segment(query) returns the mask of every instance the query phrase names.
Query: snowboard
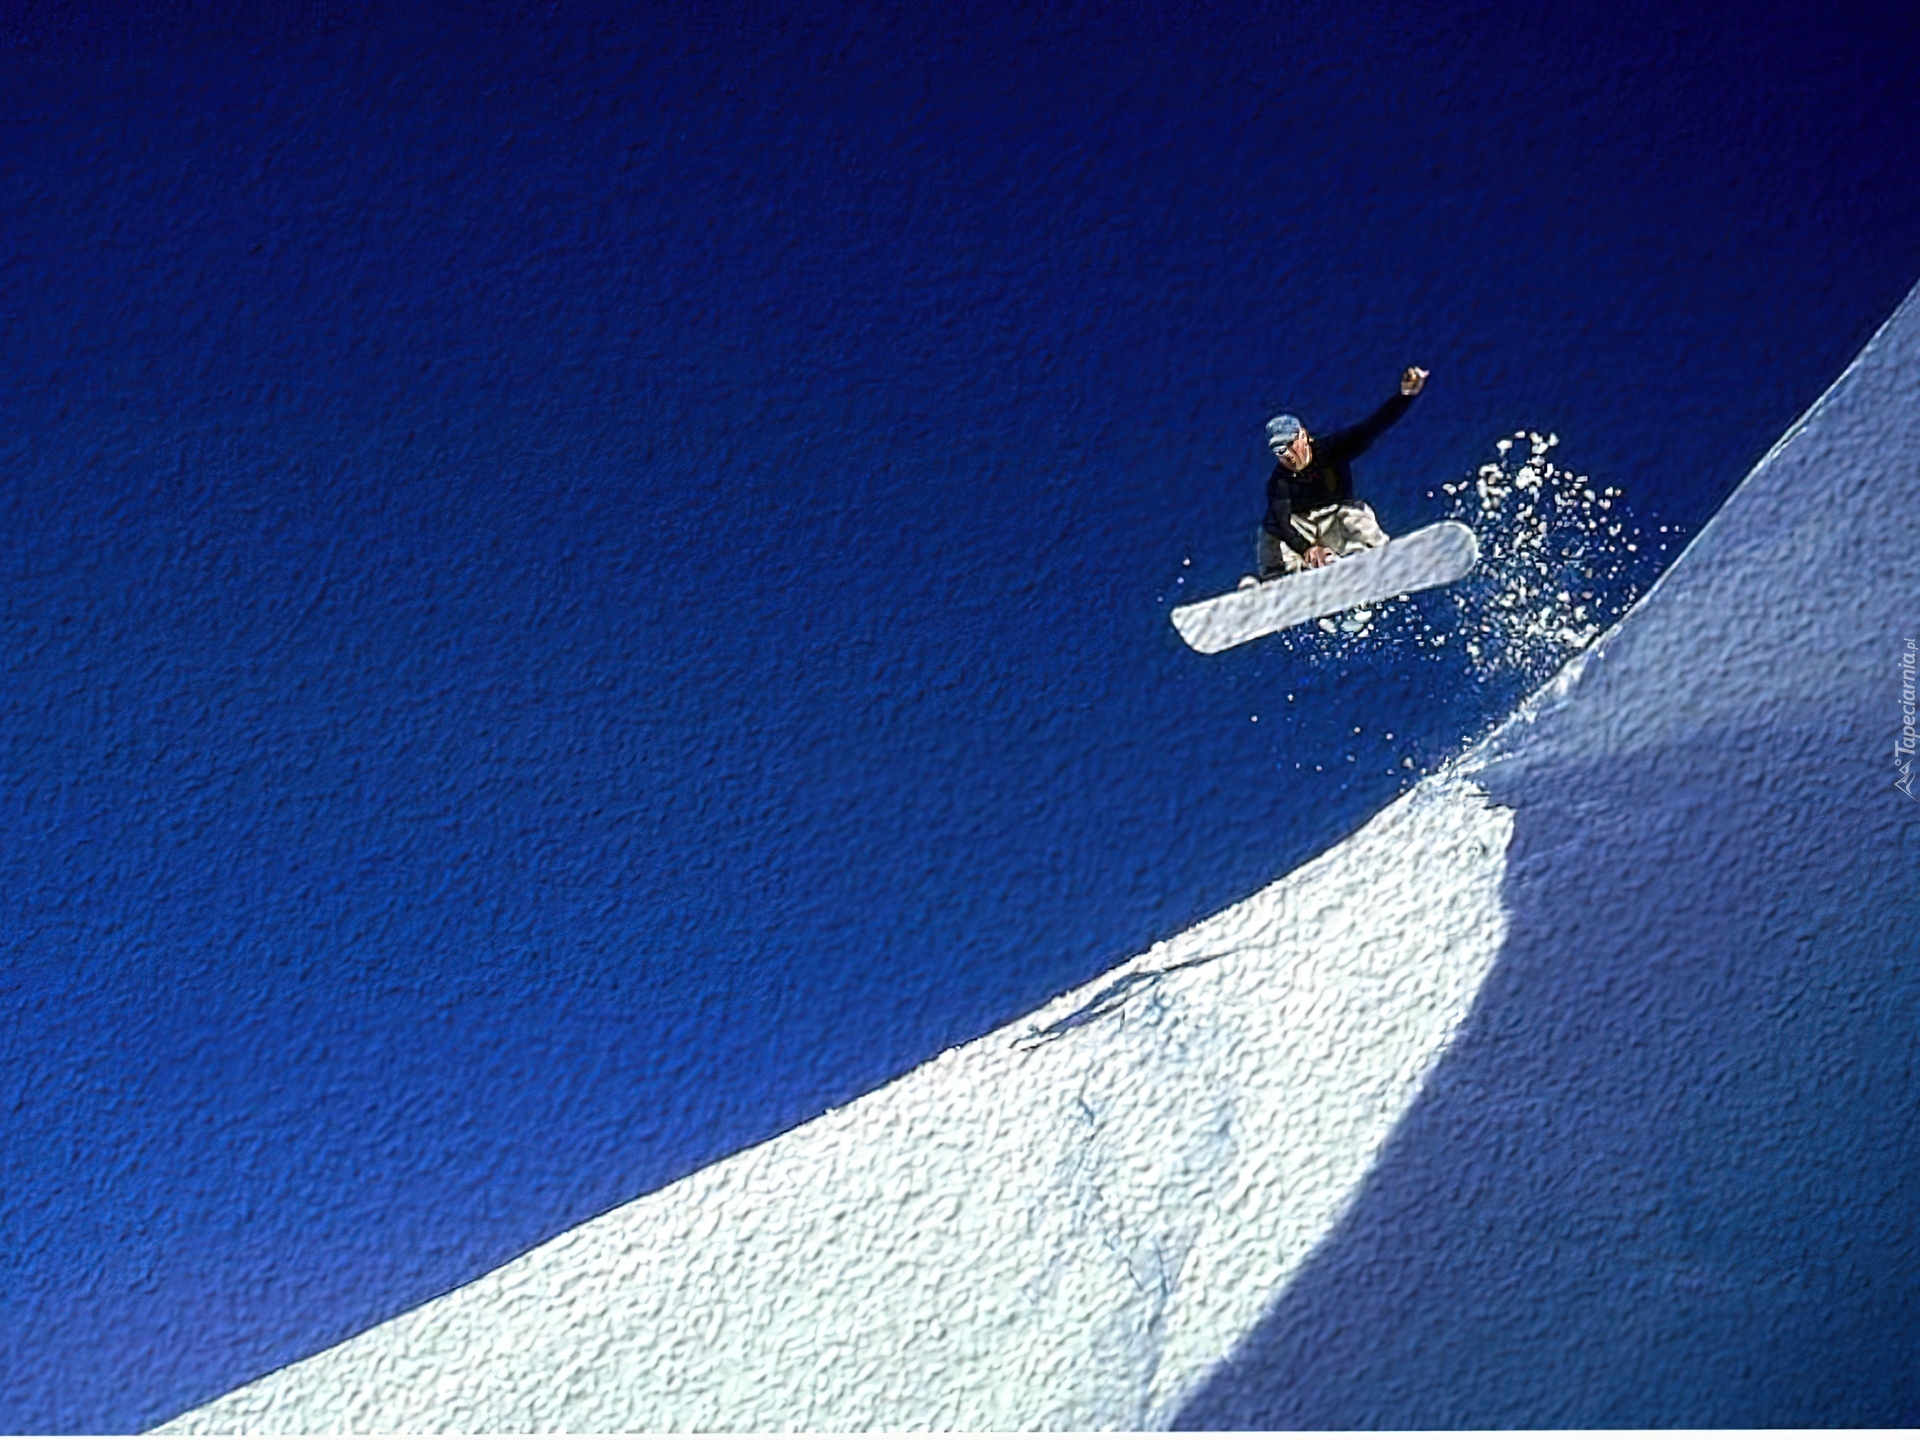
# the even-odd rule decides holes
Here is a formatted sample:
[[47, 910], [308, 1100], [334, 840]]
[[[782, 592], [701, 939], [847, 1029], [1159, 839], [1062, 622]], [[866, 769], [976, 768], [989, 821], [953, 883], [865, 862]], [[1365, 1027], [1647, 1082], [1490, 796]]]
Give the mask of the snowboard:
[[1383, 545], [1333, 560], [1324, 567], [1278, 578], [1174, 609], [1170, 618], [1184, 641], [1199, 653], [1215, 653], [1298, 624], [1360, 606], [1456, 582], [1471, 572], [1479, 556], [1474, 532], [1460, 522], [1446, 521], [1388, 541]]

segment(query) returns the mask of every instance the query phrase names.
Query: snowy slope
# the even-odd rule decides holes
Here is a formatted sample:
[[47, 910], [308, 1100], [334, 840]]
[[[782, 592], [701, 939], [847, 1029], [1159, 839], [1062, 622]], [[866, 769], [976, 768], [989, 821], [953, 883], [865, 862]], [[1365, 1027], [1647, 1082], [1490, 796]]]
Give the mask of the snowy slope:
[[1513, 819], [1501, 899], [1508, 938], [1470, 1017], [1338, 1227], [1178, 1419], [1195, 1428], [1870, 1426], [1920, 1422], [1920, 1039], [1920, 808], [1894, 785], [1920, 609], [1920, 301], [1912, 293], [1853, 365], [1762, 463], [1618, 629], [1461, 767]]
[[[1622, 626], [1452, 773], [1432, 778], [1309, 866], [1014, 1026], [944, 1055], [881, 1091], [582, 1226], [476, 1282], [176, 1420], [168, 1431], [1129, 1427], [1200, 1424], [1711, 1422], [1758, 1413], [1820, 1424], [1817, 1389], [1755, 1391], [1738, 1362], [1767, 1336], [1714, 1324], [1726, 1278], [1695, 1250], [1610, 1274], [1638, 1238], [1593, 1244], [1567, 1349], [1519, 1353], [1567, 1282], [1540, 1256], [1580, 1250], [1535, 1221], [1591, 1203], [1644, 1238], [1676, 1183], [1630, 1149], [1543, 1172], [1532, 1150], [1498, 1148], [1533, 1123], [1603, 1135], [1632, 1102], [1704, 1134], [1685, 1059], [1663, 1068], [1662, 1038], [1717, 1065], [1767, 1031], [1712, 1018], [1814, 1004], [1768, 956], [1873, 966], [1918, 920], [1910, 856], [1920, 812], [1892, 789], [1899, 639], [1920, 625], [1920, 544], [1887, 520], [1920, 502], [1920, 301], [1911, 295], [1853, 366], [1761, 465]], [[1764, 1193], [1743, 1212], [1754, 1244], [1783, 1227], [1842, 1228], [1887, 1264], [1911, 1263], [1911, 1233], [1826, 1204], [1817, 1175], [1777, 1209]], [[1458, 1065], [1549, 1066], [1570, 1055], [1580, 1070], [1490, 1121], [1485, 1086], [1446, 1108], [1447, 1078]], [[1588, 989], [1516, 1039], [1500, 977], [1522, 984], [1546, 951]], [[1851, 1071], [1875, 1113], [1905, 1114], [1896, 1026], [1887, 1067]], [[1676, 1332], [1718, 1345], [1695, 1390], [1660, 1369]], [[1870, 1182], [1907, 1173], [1899, 1142], [1875, 1131], [1860, 1140]], [[1780, 1099], [1727, 1092], [1724, 1123], [1765, 1128]], [[1860, 1352], [1877, 1331], [1835, 1324], [1815, 1303], [1802, 1318]], [[1707, 1298], [1648, 1327], [1663, 1285]], [[1896, 1019], [1911, 1009], [1911, 991], [1882, 987], [1871, 1000]], [[1474, 1184], [1506, 1202], [1509, 1211], [1475, 1211]], [[1899, 1389], [1875, 1393], [1882, 1423], [1903, 1403]], [[1546, 1264], [1535, 1291], [1505, 1282]], [[1599, 1056], [1570, 1017], [1592, 1016]], [[1448, 1154], [1486, 1163], [1462, 1180]], [[1612, 1062], [1639, 1088], [1606, 1088]]]
[[[944, 1055], [883, 1090], [579, 1228], [469, 1286], [185, 1417], [179, 1428], [272, 1430], [1057, 1427], [1149, 1426], [1164, 1422], [1213, 1360], [1259, 1317], [1267, 1297], [1327, 1229], [1468, 1004], [1502, 936], [1497, 894], [1507, 823], [1465, 787], [1440, 785], [1410, 795], [1335, 852], [1016, 1026]], [[1368, 883], [1401, 870], [1409, 852], [1430, 856], [1453, 876], [1447, 887], [1393, 887], [1374, 905], [1355, 903]]]

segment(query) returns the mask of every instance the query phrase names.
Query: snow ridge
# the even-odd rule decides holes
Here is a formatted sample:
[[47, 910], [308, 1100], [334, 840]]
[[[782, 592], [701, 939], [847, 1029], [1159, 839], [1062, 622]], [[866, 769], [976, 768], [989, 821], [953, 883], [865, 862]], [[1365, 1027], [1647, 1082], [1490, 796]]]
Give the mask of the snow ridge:
[[877, 1092], [577, 1228], [465, 1287], [177, 1419], [161, 1432], [1147, 1428], [1163, 1426], [1333, 1224], [1466, 1011], [1505, 934], [1499, 897], [1510, 819], [1467, 783], [1436, 778], [1418, 787], [1308, 866], [1015, 1024], [941, 1056]]

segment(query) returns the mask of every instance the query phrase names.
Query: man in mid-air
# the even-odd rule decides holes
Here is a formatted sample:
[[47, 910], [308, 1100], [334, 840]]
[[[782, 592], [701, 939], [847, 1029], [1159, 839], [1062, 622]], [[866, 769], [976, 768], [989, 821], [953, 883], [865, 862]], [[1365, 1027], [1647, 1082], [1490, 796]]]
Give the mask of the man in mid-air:
[[[1257, 540], [1258, 579], [1262, 581], [1321, 566], [1338, 557], [1385, 543], [1388, 539], [1367, 503], [1354, 499], [1351, 463], [1404, 414], [1423, 387], [1428, 371], [1409, 366], [1400, 378], [1399, 393], [1363, 422], [1315, 442], [1299, 418], [1282, 414], [1267, 422], [1267, 438], [1278, 461], [1267, 485], [1268, 511]], [[1255, 583], [1255, 577], [1245, 578], [1242, 587]]]

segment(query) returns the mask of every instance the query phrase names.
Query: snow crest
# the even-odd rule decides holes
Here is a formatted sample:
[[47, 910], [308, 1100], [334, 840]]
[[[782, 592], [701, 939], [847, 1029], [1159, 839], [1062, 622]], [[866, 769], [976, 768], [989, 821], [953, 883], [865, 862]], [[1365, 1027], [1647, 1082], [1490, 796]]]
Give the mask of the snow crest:
[[1506, 934], [1501, 892], [1512, 818], [1469, 782], [1431, 778], [1311, 864], [1012, 1026], [944, 1054], [877, 1092], [566, 1233], [477, 1281], [175, 1420], [163, 1432], [302, 1432], [1153, 1428], [1164, 1426], [1335, 1224], [1466, 1013]]

